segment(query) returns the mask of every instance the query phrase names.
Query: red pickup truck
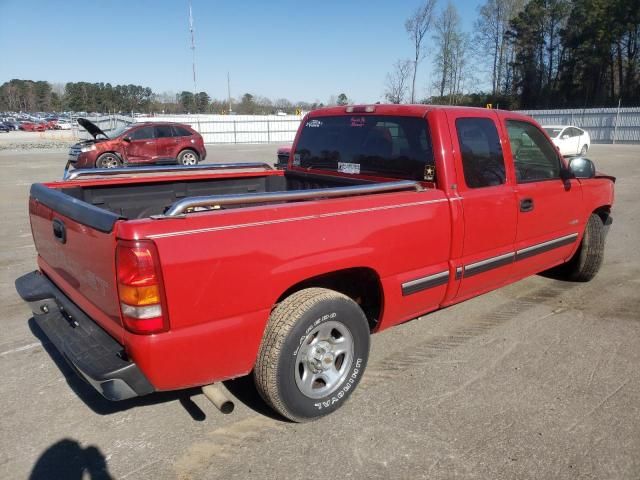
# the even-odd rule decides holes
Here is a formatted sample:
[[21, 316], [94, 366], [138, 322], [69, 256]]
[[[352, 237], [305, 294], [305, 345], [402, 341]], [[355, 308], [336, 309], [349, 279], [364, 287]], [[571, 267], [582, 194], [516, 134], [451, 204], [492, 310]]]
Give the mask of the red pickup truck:
[[74, 173], [64, 181], [32, 185], [28, 210], [40, 269], [16, 280], [17, 291], [30, 305], [37, 324], [81, 376], [109, 399], [118, 400], [160, 391], [207, 385], [253, 373], [258, 391], [277, 412], [297, 422], [326, 415], [342, 405], [362, 378], [368, 359], [370, 334], [554, 267], [569, 279], [590, 281], [602, 263], [606, 227], [610, 224], [615, 179], [596, 172], [591, 160], [576, 157], [568, 165], [540, 127], [529, 117], [507, 111], [427, 106], [370, 105], [326, 108], [309, 113], [300, 124], [286, 172], [251, 164], [154, 167]]

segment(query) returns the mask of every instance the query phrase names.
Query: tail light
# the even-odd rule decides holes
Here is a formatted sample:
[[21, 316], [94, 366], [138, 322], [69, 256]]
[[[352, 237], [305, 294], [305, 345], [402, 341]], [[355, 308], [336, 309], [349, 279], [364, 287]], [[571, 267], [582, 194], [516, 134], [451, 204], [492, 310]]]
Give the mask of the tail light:
[[155, 245], [149, 241], [119, 241], [116, 251], [116, 272], [121, 315], [125, 328], [133, 333], [142, 334], [152, 334], [168, 330], [168, 321], [165, 298], [159, 261]]

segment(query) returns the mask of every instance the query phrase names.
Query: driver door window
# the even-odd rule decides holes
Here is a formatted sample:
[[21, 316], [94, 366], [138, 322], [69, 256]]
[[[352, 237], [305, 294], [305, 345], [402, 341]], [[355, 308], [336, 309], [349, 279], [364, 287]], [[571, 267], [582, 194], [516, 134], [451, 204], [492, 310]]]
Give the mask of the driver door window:
[[560, 161], [555, 148], [538, 128], [528, 122], [508, 120], [506, 123], [514, 162], [517, 183], [525, 183], [556, 179], [560, 178]]

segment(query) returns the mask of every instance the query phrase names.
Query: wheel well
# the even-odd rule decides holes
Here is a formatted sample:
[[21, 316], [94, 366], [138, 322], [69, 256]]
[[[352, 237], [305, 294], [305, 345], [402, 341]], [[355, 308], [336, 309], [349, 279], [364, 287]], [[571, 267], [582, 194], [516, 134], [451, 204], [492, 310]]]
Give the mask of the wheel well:
[[598, 215], [602, 221], [604, 226], [607, 227], [611, 224], [612, 221], [611, 216], [611, 206], [607, 205], [599, 207], [592, 213]]
[[351, 298], [361, 307], [367, 318], [371, 331], [375, 328], [379, 321], [383, 302], [383, 295], [380, 280], [376, 272], [370, 268], [358, 267], [331, 272], [307, 279], [296, 284], [285, 291], [278, 299], [277, 304], [297, 291], [307, 288], [316, 287], [325, 288], [339, 292]]
[[178, 152], [177, 156], [186, 151], [191, 151], [194, 153], [200, 158], [200, 153], [199, 155], [198, 151], [193, 148], [189, 147], [185, 147]]

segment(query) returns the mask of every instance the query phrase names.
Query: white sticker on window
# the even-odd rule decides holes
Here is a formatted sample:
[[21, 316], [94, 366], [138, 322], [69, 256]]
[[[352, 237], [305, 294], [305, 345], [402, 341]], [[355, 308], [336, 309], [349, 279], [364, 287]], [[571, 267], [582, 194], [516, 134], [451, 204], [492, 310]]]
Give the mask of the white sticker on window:
[[323, 124], [323, 122], [319, 120], [315, 119], [307, 122], [305, 126], [308, 127], [313, 128], [317, 128], [322, 126]]
[[301, 162], [300, 154], [299, 153], [295, 153], [297, 154], [294, 154], [293, 165], [295, 166], [299, 166]]
[[338, 171], [342, 173], [353, 174], [359, 174], [360, 172], [360, 164], [352, 163], [338, 162]]

